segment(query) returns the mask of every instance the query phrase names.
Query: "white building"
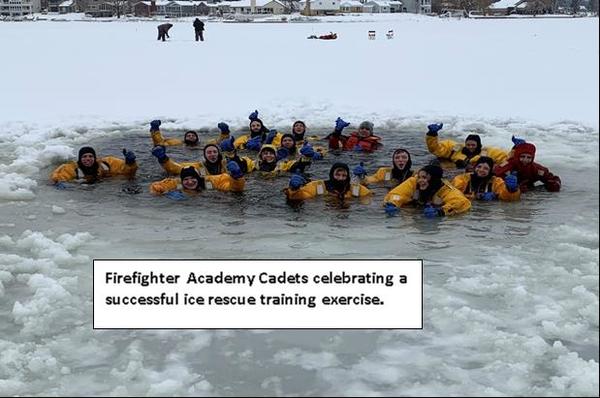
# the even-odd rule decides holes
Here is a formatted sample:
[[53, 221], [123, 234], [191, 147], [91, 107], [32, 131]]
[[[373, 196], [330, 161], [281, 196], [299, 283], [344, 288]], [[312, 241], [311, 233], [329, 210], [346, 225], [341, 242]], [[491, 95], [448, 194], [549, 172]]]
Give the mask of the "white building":
[[275, 15], [284, 14], [288, 8], [281, 1], [277, 0], [241, 0], [239, 1], [234, 1], [228, 2], [231, 11], [237, 14], [260, 14]]
[[[310, 15], [331, 15], [340, 12], [340, 0], [310, 0]], [[307, 13], [307, 0], [301, 0], [300, 4], [302, 12], [305, 16]]]
[[20, 17], [28, 14], [39, 13], [41, 10], [41, 0], [0, 0], [0, 15], [3, 16], [16, 17]]

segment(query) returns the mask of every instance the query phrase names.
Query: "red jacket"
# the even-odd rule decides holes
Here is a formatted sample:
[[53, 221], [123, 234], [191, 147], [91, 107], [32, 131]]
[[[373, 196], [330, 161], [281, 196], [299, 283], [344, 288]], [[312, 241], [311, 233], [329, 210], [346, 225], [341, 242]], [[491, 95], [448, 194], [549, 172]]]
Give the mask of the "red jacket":
[[535, 153], [536, 149], [534, 145], [529, 143], [516, 145], [513, 149], [513, 155], [505, 162], [495, 167], [494, 172], [497, 177], [504, 177], [509, 174], [515, 172], [519, 183], [521, 192], [524, 192], [534, 187], [537, 181], [542, 182], [547, 190], [551, 192], [556, 192], [560, 190], [561, 186], [561, 181], [560, 177], [554, 175], [545, 167], [533, 161], [528, 164], [521, 163], [519, 159], [522, 154], [530, 154], [535, 160]]
[[361, 150], [367, 152], [371, 152], [377, 149], [381, 146], [381, 137], [373, 135], [368, 136], [363, 138], [358, 135], [358, 132], [353, 132], [350, 136], [330, 134], [328, 138], [329, 140], [329, 148], [333, 149], [354, 150], [356, 146], [360, 146]]

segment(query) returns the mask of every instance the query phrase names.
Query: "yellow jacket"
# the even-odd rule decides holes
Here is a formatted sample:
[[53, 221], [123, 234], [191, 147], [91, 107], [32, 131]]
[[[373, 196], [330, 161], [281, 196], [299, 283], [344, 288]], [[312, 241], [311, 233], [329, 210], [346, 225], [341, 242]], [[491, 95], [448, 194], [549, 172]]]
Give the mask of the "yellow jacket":
[[164, 138], [160, 130], [156, 130], [151, 132], [151, 136], [153, 143], [154, 146], [160, 145], [163, 146], [175, 146], [182, 145], [183, 141], [179, 139], [175, 138]]
[[[206, 168], [202, 162], [183, 162], [179, 163], [174, 161], [169, 157], [165, 162], [161, 163], [161, 165], [165, 171], [169, 174], [178, 176], [183, 168], [189, 167], [193, 167], [197, 170], [199, 175], [203, 176], [207, 176], [209, 175]], [[255, 163], [250, 158], [246, 157], [240, 158], [245, 161], [248, 167], [247, 174], [253, 171], [255, 167]], [[223, 159], [222, 164], [222, 170], [226, 170], [227, 160]]]
[[[377, 170], [375, 174], [366, 177], [360, 182], [367, 185], [377, 183], [386, 183], [391, 181], [394, 185], [398, 185], [400, 183], [394, 181], [398, 181], [392, 178], [392, 167], [382, 167]], [[408, 176], [410, 177], [415, 174], [413, 172]]]
[[[250, 139], [250, 135], [243, 135], [235, 139], [233, 144], [235, 149], [245, 149], [246, 142]], [[277, 132], [274, 138], [270, 144], [276, 147], [280, 147], [281, 143], [281, 139], [283, 135], [279, 132]]]
[[[492, 192], [496, 194], [501, 201], [518, 201], [520, 198], [520, 190], [513, 192], [509, 192], [503, 179], [498, 177], [493, 176], [488, 185], [485, 192]], [[451, 183], [464, 194], [467, 198], [471, 200], [475, 199], [476, 192], [473, 192], [470, 185], [472, 173], [465, 173], [456, 176]]]
[[[103, 178], [121, 175], [132, 177], [134, 176], [138, 167], [136, 162], [128, 166], [124, 160], [110, 156], [96, 159], [99, 165], [98, 172], [98, 178]], [[50, 177], [53, 183], [70, 181], [85, 182], [90, 178], [86, 178], [83, 172], [79, 167], [76, 161], [70, 162], [60, 166], [53, 171]]]
[[[441, 159], [447, 159], [453, 162], [460, 161], [458, 160], [466, 161], [467, 156], [461, 152], [465, 144], [460, 144], [452, 140], [447, 140], [439, 141], [437, 136], [426, 135], [426, 142], [429, 152]], [[480, 154], [476, 155], [470, 159], [470, 163], [474, 164], [478, 161], [480, 156], [487, 156], [493, 159], [496, 164], [499, 164], [508, 159], [508, 152], [496, 147], [482, 147]]]
[[[441, 180], [445, 183], [434, 195], [432, 204], [436, 206], [441, 206], [445, 215], [449, 215], [460, 214], [468, 211], [471, 206], [471, 202], [457, 189], [445, 180]], [[399, 207], [410, 205], [418, 198], [417, 179], [413, 176], [389, 192], [384, 199], [384, 203], [391, 203]]]
[[[244, 178], [235, 179], [225, 172], [224, 174], [204, 176], [207, 191], [208, 190], [216, 190], [226, 192], [241, 192], [244, 190], [245, 182]], [[178, 190], [188, 193], [197, 193], [197, 191], [190, 191], [183, 188], [179, 179], [171, 178], [167, 178], [157, 182], [153, 182], [150, 186], [150, 192], [155, 195], [161, 195], [171, 191]]]
[[[326, 188], [324, 180], [316, 180], [310, 182], [296, 190], [292, 190], [291, 188], [285, 188], [284, 192], [289, 200], [302, 200], [311, 199], [317, 196], [327, 194], [331, 194]], [[344, 194], [344, 199], [349, 199], [353, 197], [362, 197], [370, 195], [372, 192], [364, 186], [359, 184], [351, 184], [351, 188]]]

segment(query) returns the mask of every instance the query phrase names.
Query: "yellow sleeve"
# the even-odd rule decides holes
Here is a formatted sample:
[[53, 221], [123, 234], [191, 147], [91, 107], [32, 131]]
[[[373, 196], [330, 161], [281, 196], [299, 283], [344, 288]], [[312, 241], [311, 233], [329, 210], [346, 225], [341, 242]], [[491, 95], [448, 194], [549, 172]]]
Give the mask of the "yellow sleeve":
[[243, 178], [235, 179], [226, 173], [217, 175], [209, 175], [205, 177], [206, 182], [212, 184], [212, 188], [216, 190], [227, 192], [243, 192], [245, 185], [245, 179]]
[[206, 171], [203, 164], [199, 162], [186, 162], [178, 163], [174, 161], [170, 158], [169, 158], [163, 163], [160, 164], [166, 172], [171, 175], [179, 175], [182, 169], [191, 166], [195, 168], [201, 176], [205, 175]]
[[364, 197], [372, 194], [372, 191], [368, 189], [368, 188], [361, 184], [359, 184], [359, 192], [358, 196], [360, 197]]
[[165, 146], [172, 146], [181, 145], [182, 141], [178, 139], [174, 138], [164, 138], [160, 130], [156, 130], [156, 131], [151, 132], [151, 136], [153, 143], [154, 146], [160, 145]]
[[108, 176], [112, 176], [123, 175], [130, 177], [134, 176], [136, 172], [138, 167], [137, 162], [130, 165], [126, 164], [125, 160], [110, 156], [106, 156], [97, 160], [99, 162], [106, 162], [109, 166]]
[[256, 164], [251, 158], [247, 157], [242, 157], [241, 159], [246, 162], [247, 168], [247, 173], [251, 173], [253, 171], [257, 169]]
[[155, 195], [160, 195], [177, 189], [178, 183], [176, 179], [172, 178], [168, 178], [157, 182], [153, 182], [150, 186], [150, 192]]
[[279, 132], [277, 132], [274, 138], [271, 143], [273, 145], [277, 148], [281, 146], [281, 140], [283, 136], [284, 135]]
[[494, 147], [487, 147], [483, 149], [487, 152], [487, 156], [493, 159], [495, 164], [499, 165], [506, 161], [508, 158], [509, 153], [506, 151], [500, 148]]
[[457, 144], [455, 141], [449, 140], [439, 141], [437, 136], [426, 135], [426, 141], [427, 147], [430, 153], [440, 158], [450, 159]]
[[296, 160], [280, 160], [278, 164], [278, 169], [281, 171], [286, 172], [290, 170], [298, 161]]
[[50, 177], [51, 181], [54, 183], [74, 180], [76, 178], [77, 162], [70, 162], [62, 165], [55, 169], [52, 173]]
[[471, 206], [471, 202], [464, 194], [454, 187], [448, 183], [444, 183], [446, 184], [436, 193], [442, 199], [443, 203], [442, 208], [447, 216], [459, 214], [467, 212]]
[[492, 186], [492, 191], [497, 195], [500, 200], [505, 201], [516, 201], [520, 200], [520, 192], [518, 188], [516, 192], [509, 192], [503, 179], [498, 177], [493, 177]]
[[386, 177], [386, 173], [391, 173], [391, 168], [387, 167], [382, 167], [378, 169], [376, 173], [370, 176], [366, 176], [363, 181], [360, 181], [364, 184], [370, 184], [384, 182]]
[[234, 144], [233, 144], [235, 149], [244, 149], [246, 144], [249, 139], [249, 135], [243, 135], [234, 140]]
[[285, 188], [284, 191], [288, 199], [293, 200], [302, 200], [311, 199], [317, 196], [325, 193], [325, 186], [323, 180], [318, 180], [310, 182], [296, 190], [293, 190], [289, 188]]
[[458, 189], [459, 191], [464, 193], [470, 181], [470, 173], [464, 173], [456, 176], [454, 178], [452, 182], [452, 185]]
[[399, 207], [407, 204], [413, 200], [413, 196], [416, 189], [417, 181], [415, 176], [409, 178], [395, 188], [388, 192], [384, 199], [384, 203], [391, 203]]

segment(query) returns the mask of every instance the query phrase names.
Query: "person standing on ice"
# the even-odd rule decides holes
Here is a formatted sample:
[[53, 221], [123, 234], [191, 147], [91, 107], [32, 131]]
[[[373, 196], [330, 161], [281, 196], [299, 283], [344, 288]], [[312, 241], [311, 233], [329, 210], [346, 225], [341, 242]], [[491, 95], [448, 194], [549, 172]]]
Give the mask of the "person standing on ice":
[[199, 138], [197, 132], [190, 130], [185, 132], [183, 141], [179, 139], [175, 138], [165, 138], [160, 130], [161, 120], [153, 120], [150, 124], [150, 132], [154, 147], [155, 146], [173, 146], [184, 145], [188, 147], [198, 147], [200, 143]]
[[457, 168], [469, 168], [477, 162], [480, 156], [487, 156], [493, 159], [496, 164], [500, 164], [508, 158], [508, 152], [499, 148], [491, 147], [482, 147], [481, 139], [479, 135], [475, 134], [471, 134], [466, 137], [464, 145], [448, 139], [449, 140], [438, 141], [438, 132], [443, 128], [443, 123], [438, 124], [432, 124], [428, 125], [428, 131], [426, 135], [426, 144], [429, 152], [436, 156], [441, 160], [448, 160], [454, 163]]
[[162, 24], [157, 27], [158, 31], [158, 35], [157, 40], [160, 40], [165, 41], [165, 37], [170, 39], [168, 32], [172, 27], [173, 25], [169, 23], [164, 23], [166, 24]]
[[195, 32], [195, 39], [196, 41], [201, 40], [199, 41], [204, 41], [203, 35], [204, 27], [204, 22], [203, 22], [198, 18], [196, 18], [193, 23], [193, 25]]
[[349, 123], [338, 117], [336, 121], [334, 131], [326, 137], [329, 143], [329, 148], [334, 149], [351, 150], [359, 152], [372, 152], [382, 146], [380, 137], [373, 134], [374, 124], [369, 121], [363, 121], [359, 126], [359, 130], [352, 132], [350, 136], [343, 135], [342, 132], [345, 127], [349, 126]]
[[109, 156], [101, 158], [97, 158], [95, 150], [91, 147], [82, 147], [79, 151], [78, 156], [78, 160], [67, 163], [60, 166], [53, 171], [50, 178], [57, 189], [62, 190], [67, 188], [65, 182], [94, 183], [103, 178], [121, 175], [133, 178], [136, 172], [138, 167], [135, 154], [131, 151], [123, 149], [124, 160]]

